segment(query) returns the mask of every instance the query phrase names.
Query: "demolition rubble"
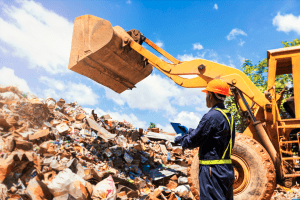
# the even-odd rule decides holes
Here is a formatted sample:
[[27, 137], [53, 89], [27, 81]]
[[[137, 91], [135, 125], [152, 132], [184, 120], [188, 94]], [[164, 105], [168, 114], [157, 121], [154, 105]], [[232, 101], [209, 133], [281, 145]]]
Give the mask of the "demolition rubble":
[[271, 200], [291, 200], [289, 199], [295, 200], [299, 199], [300, 195], [300, 188], [298, 183], [291, 188], [287, 188], [283, 186], [279, 185], [277, 185], [276, 189], [275, 189], [272, 197]]
[[0, 97], [0, 186], [0, 199], [19, 199], [48, 200], [53, 199], [57, 200], [116, 199], [162, 199], [167, 200], [194, 199], [188, 184], [187, 173], [187, 162], [192, 151], [173, 144], [174, 134], [163, 132], [157, 128], [153, 128], [146, 131], [140, 128], [138, 129], [128, 122], [112, 119], [109, 115], [99, 116], [92, 111], [90, 115], [85, 112], [82, 107], [75, 102], [67, 103], [63, 98], [57, 101], [51, 98], [45, 100], [40, 98], [30, 98], [13, 87], [0, 88], [0, 93], [13, 92], [18, 98], [8, 98]]
[[[75, 102], [67, 103], [62, 99], [57, 101], [51, 98], [45, 100], [40, 98], [33, 98], [23, 94], [16, 87], [0, 87], [0, 196], [0, 200], [30, 200], [96, 200], [105, 199], [109, 200], [122, 199], [168, 200], [195, 199], [188, 184], [187, 167], [192, 151], [173, 144], [174, 134], [167, 133], [157, 128], [152, 128], [145, 131], [140, 128], [138, 129], [128, 122], [114, 120], [109, 115], [97, 116], [93, 110], [91, 114], [86, 113], [81, 106]], [[278, 184], [271, 199], [278, 200], [296, 198], [300, 196], [299, 183], [291, 188], [286, 188]], [[12, 93], [16, 96], [3, 97], [1, 94]]]

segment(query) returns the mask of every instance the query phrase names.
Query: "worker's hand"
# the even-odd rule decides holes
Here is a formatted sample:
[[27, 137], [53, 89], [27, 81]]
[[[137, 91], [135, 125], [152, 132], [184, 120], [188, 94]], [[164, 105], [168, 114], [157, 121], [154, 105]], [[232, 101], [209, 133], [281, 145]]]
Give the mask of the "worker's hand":
[[183, 135], [187, 133], [188, 133], [188, 128], [184, 126], [181, 125], [177, 127], [179, 128], [179, 129], [183, 131], [184, 134]]
[[180, 143], [183, 137], [181, 134], [178, 134], [175, 136], [174, 143]]

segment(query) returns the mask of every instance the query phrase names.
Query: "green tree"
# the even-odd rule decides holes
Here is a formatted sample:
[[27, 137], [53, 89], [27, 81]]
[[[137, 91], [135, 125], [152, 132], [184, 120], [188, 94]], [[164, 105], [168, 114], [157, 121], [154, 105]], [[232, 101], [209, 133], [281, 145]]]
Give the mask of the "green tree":
[[148, 128], [156, 128], [156, 127], [155, 123], [151, 122], [150, 123], [150, 124]]
[[282, 42], [282, 43], [284, 46], [285, 47], [296, 46], [300, 45], [300, 40], [298, 39], [294, 39], [294, 40], [290, 42], [284, 41], [286, 42]]
[[[242, 66], [242, 70], [248, 77], [257, 87], [262, 93], [266, 90], [267, 86], [267, 78], [268, 74], [267, 59], [261, 60], [257, 65], [253, 65], [250, 60], [246, 59]], [[232, 113], [236, 123], [236, 129], [238, 132], [242, 132], [245, 130], [249, 123], [245, 113], [243, 113], [239, 110], [238, 110], [233, 97], [229, 97], [225, 102], [227, 109]], [[275, 80], [275, 84], [276, 92], [278, 93], [284, 89], [288, 84], [288, 83], [292, 84], [292, 74], [285, 74], [276, 76]], [[280, 106], [281, 114], [283, 118], [287, 118], [290, 116], [284, 111], [283, 104], [290, 95], [291, 94], [284, 93], [282, 102]], [[296, 46], [300, 45], [299, 39], [296, 39], [290, 42], [281, 42], [285, 47]]]

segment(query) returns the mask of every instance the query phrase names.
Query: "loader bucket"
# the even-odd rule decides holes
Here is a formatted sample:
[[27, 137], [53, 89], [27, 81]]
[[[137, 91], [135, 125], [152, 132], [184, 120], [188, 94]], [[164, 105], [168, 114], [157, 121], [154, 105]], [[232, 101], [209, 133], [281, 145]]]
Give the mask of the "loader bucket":
[[146, 62], [143, 56], [124, 44], [127, 38], [132, 39], [128, 33], [125, 30], [118, 26], [112, 27], [109, 21], [90, 15], [83, 15], [75, 19], [73, 33], [71, 51], [69, 63], [69, 69], [87, 77], [113, 90], [118, 93], [121, 93], [127, 89], [131, 89], [135, 87], [135, 84], [147, 77], [153, 71], [153, 66]]

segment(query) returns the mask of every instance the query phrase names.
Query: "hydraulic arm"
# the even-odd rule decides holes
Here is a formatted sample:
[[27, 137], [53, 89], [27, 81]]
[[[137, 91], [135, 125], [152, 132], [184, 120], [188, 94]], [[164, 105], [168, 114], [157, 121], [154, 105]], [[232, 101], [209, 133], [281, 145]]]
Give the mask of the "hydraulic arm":
[[[145, 38], [145, 42], [155, 49], [156, 51], [160, 53], [173, 63], [171, 64], [159, 58], [139, 44], [132, 40], [128, 42], [131, 48], [148, 59], [148, 62], [174, 81], [174, 82], [182, 87], [191, 88], [202, 88], [207, 86], [207, 82], [217, 77], [223, 79], [229, 84], [236, 87], [257, 104], [262, 107], [269, 103], [269, 102], [248, 77], [244, 73], [237, 69], [233, 68], [206, 60], [202, 59], [197, 59], [190, 61], [181, 62], [176, 59], [157, 46], [149, 40]], [[198, 77], [190, 79], [180, 77], [179, 75], [198, 75]]]

